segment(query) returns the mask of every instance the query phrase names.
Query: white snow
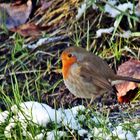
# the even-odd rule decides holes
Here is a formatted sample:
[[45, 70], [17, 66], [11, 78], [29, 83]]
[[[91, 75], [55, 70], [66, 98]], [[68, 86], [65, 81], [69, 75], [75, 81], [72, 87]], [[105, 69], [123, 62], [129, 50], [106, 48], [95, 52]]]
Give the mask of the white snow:
[[130, 30], [126, 31], [122, 32], [124, 33], [118, 33], [120, 34], [116, 33], [116, 37], [117, 36], [124, 38], [128, 38], [127, 39], [131, 37], [132, 36], [132, 32]]
[[12, 128], [13, 128], [17, 125], [14, 123], [10, 123], [5, 129], [4, 134], [6, 138], [11, 138], [12, 137], [11, 132]]
[[106, 28], [97, 30], [96, 32], [96, 36], [97, 38], [102, 37], [100, 36], [104, 33], [109, 33], [113, 32], [114, 28], [115, 27], [109, 27], [111, 28]]
[[35, 136], [34, 140], [43, 140], [45, 135], [45, 132], [43, 132]]
[[[28, 136], [32, 137], [31, 132], [30, 134], [27, 130], [27, 123], [32, 122], [41, 126], [42, 126], [46, 127], [49, 122], [54, 121], [60, 124], [62, 123], [64, 125], [72, 129], [78, 130], [81, 129], [80, 124], [79, 125], [77, 118], [76, 120], [76, 116], [78, 112], [78, 110], [82, 110], [86, 108], [84, 106], [80, 106], [74, 107], [71, 109], [65, 109], [67, 110], [61, 109], [57, 110], [53, 109], [49, 106], [45, 104], [31, 101], [29, 102], [25, 102], [20, 104], [19, 107], [16, 105], [12, 106], [11, 109], [14, 114], [13, 118], [10, 119], [9, 123], [6, 127], [4, 133], [6, 138], [11, 138], [12, 135], [11, 134], [12, 129], [14, 129], [17, 121], [21, 122], [23, 133], [24, 136], [28, 135]], [[53, 132], [49, 132], [51, 133], [47, 133], [47, 138], [54, 137], [54, 136]], [[42, 133], [37, 136], [36, 137], [40, 139], [44, 136], [43, 135]], [[0, 118], [1, 119], [0, 121], [4, 121], [8, 116], [8, 114], [3, 120], [3, 117]], [[1, 113], [1, 114], [5, 114], [5, 112]], [[61, 132], [60, 135], [62, 134]]]
[[78, 12], [76, 16], [76, 20], [79, 20], [84, 13], [86, 12], [87, 8], [89, 8], [91, 5], [94, 10], [98, 9], [97, 4], [96, 6], [96, 1], [86, 0], [84, 0], [80, 7], [78, 8]]
[[30, 44], [26, 46], [26, 45], [22, 47], [26, 47], [30, 49], [34, 49], [42, 45], [46, 42], [52, 39], [50, 38], [42, 38], [38, 40], [37, 43], [30, 45], [32, 44]]
[[0, 124], [5, 122], [5, 121], [7, 118], [9, 114], [9, 112], [7, 111], [3, 111], [5, 112], [1, 112], [0, 115]]
[[[122, 13], [120, 12], [124, 12], [128, 11], [131, 15], [133, 13], [133, 9], [134, 7], [133, 3], [129, 2], [121, 4], [117, 4], [119, 5], [116, 4], [120, 1], [118, 0], [108, 0], [106, 3], [104, 8], [106, 13], [108, 13], [112, 16], [110, 17], [115, 17], [119, 15], [120, 14]], [[76, 16], [76, 19], [79, 20], [83, 14], [84, 12], [85, 14], [87, 7], [88, 9], [88, 5], [93, 6], [91, 7], [95, 10], [99, 8], [97, 7], [96, 3], [97, 1], [84, 0], [84, 1], [78, 9], [78, 12]], [[135, 14], [138, 16], [140, 16], [140, 11], [139, 13], [140, 9], [139, 11], [140, 4], [137, 4], [135, 7], [136, 11], [135, 9]]]
[[129, 9], [129, 12], [132, 13], [133, 11], [133, 3], [130, 2], [117, 5], [114, 5], [118, 2], [115, 0], [108, 0], [108, 1], [105, 6], [105, 12], [109, 13], [111, 16], [111, 17], [115, 17], [119, 15], [120, 14], [122, 13], [120, 12], [124, 12]]
[[95, 11], [96, 10], [98, 9], [98, 6], [94, 3], [93, 2], [92, 7]]
[[132, 33], [131, 32], [129, 29], [128, 31], [126, 31], [122, 34], [120, 34], [121, 37], [126, 38], [130, 38]]
[[86, 10], [87, 6], [87, 1], [89, 0], [85, 0], [81, 5], [82, 6], [78, 8], [78, 12], [76, 16], [76, 20], [79, 20], [83, 14]]
[[76, 118], [78, 111], [79, 110], [83, 110], [86, 108], [83, 106], [77, 106], [75, 107], [71, 108], [73, 109], [67, 109], [63, 110], [65, 109], [60, 109], [58, 110], [59, 114], [58, 116], [61, 116], [62, 123], [67, 126], [68, 126], [72, 129], [77, 130], [81, 129], [80, 124], [79, 124], [77, 119]]
[[124, 127], [120, 125], [115, 128], [117, 129], [113, 131], [114, 136], [119, 136], [117, 137], [121, 140], [127, 139], [128, 140], [135, 140], [135, 138], [132, 132], [124, 130], [123, 128]]
[[23, 48], [27, 48], [26, 47], [30, 49], [34, 49], [42, 45], [47, 44], [53, 42], [59, 41], [64, 39], [68, 37], [66, 36], [61, 35], [63, 36], [49, 37], [50, 38], [47, 37], [39, 39], [35, 44], [25, 44], [24, 43]]
[[[133, 9], [133, 3], [130, 2], [117, 5], [115, 4], [119, 1], [117, 0], [108, 0], [106, 4], [105, 5], [105, 12], [109, 13], [111, 16], [111, 17], [115, 17], [117, 16], [122, 12], [124, 12], [129, 9], [129, 12], [132, 13]], [[96, 1], [93, 1], [93, 2], [89, 0], [84, 0], [84, 1], [78, 9], [78, 12], [76, 16], [76, 19], [79, 20], [83, 14], [84, 13], [86, 12], [87, 6], [90, 2], [92, 2], [91, 5], [94, 10], [98, 9], [97, 4], [96, 6]]]
[[140, 129], [137, 133], [136, 139], [139, 140], [140, 138]]
[[80, 130], [78, 130], [78, 134], [81, 136], [85, 136], [83, 135], [88, 134], [88, 130], [82, 129]]
[[59, 139], [63, 136], [66, 136], [66, 132], [62, 131], [56, 131], [58, 132], [52, 131], [48, 132], [47, 131], [47, 136], [46, 140], [56, 140], [56, 138]]
[[[109, 34], [113, 32], [115, 27], [114, 25], [114, 27], [106, 28], [97, 30], [96, 33], [96, 37], [98, 38], [102, 36], [102, 34], [106, 33]], [[130, 38], [132, 34], [133, 33], [129, 30], [127, 31], [122, 32], [124, 33], [117, 34], [116, 32], [116, 35], [121, 37], [124, 38]]]
[[140, 123], [136, 123], [135, 125], [134, 123], [134, 128], [136, 129], [140, 129]]
[[[56, 114], [54, 109], [53, 109], [49, 106], [45, 104], [31, 101], [29, 102], [25, 102], [20, 104], [20, 108], [17, 107], [17, 105], [12, 106], [11, 109], [14, 114], [15, 114], [15, 118], [16, 117], [20, 120], [26, 121], [27, 120], [32, 120], [33, 122], [45, 127], [47, 123], [49, 123], [51, 121], [55, 121], [55, 116]], [[45, 119], [44, 117], [45, 115]]]
[[[140, 124], [136, 123], [137, 124], [133, 125], [134, 128], [137, 132], [136, 137], [136, 139], [131, 131], [132, 130], [126, 130], [124, 129], [122, 124], [118, 124], [118, 126], [114, 127], [113, 131], [111, 133], [111, 128], [109, 133], [104, 132], [104, 127], [99, 127], [101, 122], [103, 125], [105, 120], [107, 125], [108, 123], [108, 130], [113, 126], [109, 120], [110, 119], [102, 119], [100, 116], [97, 120], [97, 116], [93, 116], [87, 120], [87, 118], [81, 112], [79, 116], [78, 114], [79, 110], [83, 112], [85, 112], [85, 108], [84, 106], [77, 106], [70, 109], [65, 109], [61, 108], [57, 110], [56, 110], [45, 104], [31, 101], [29, 102], [24, 102], [18, 105], [19, 106], [15, 105], [11, 107], [11, 110], [13, 114], [14, 115], [10, 118], [9, 123], [5, 128], [4, 134], [6, 138], [11, 138], [13, 130], [16, 126], [18, 121], [19, 122], [21, 123], [22, 136], [27, 136], [31, 139], [39, 140], [43, 140], [44, 138], [48, 140], [55, 140], [56, 136], [60, 138], [67, 135], [67, 129], [69, 132], [70, 128], [73, 132], [77, 129], [78, 134], [83, 137], [87, 137], [84, 139], [90, 139], [95, 137], [99, 137], [105, 140], [111, 140], [111, 137], [114, 136], [118, 137], [121, 140], [127, 139], [128, 140], [136, 140], [140, 139]], [[35, 136], [34, 137], [28, 129], [27, 131], [27, 126], [30, 124], [34, 123], [39, 126], [42, 126], [47, 129], [47, 124], [51, 122], [55, 122], [59, 127], [63, 126], [65, 127], [65, 131], [54, 130], [50, 131], [44, 131], [44, 129], [39, 133]], [[9, 111], [5, 111], [0, 114], [0, 121], [3, 122], [3, 123], [7, 121], [7, 117], [9, 116]], [[80, 121], [86, 124], [85, 119], [89, 123], [95, 124], [92, 129], [91, 129], [82, 128]], [[97, 112], [96, 115], [98, 114]], [[129, 122], [124, 122], [127, 123]]]

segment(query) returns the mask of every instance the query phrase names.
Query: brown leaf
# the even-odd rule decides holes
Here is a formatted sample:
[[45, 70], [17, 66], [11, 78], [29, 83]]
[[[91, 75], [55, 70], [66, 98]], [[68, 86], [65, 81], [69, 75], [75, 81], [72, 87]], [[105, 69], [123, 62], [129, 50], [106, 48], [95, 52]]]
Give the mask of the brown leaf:
[[140, 16], [140, 0], [139, 0], [135, 8], [135, 13], [139, 18]]
[[[118, 94], [117, 92], [118, 101], [122, 103], [123, 102], [128, 102], [133, 99], [136, 95], [135, 91], [134, 91], [137, 87], [138, 89], [138, 84], [133, 82], [123, 82], [123, 83], [116, 85], [116, 90], [117, 88]], [[117, 74], [120, 75], [132, 77], [139, 79], [140, 79], [140, 61], [136, 60], [130, 60], [120, 65], [118, 69]]]
[[28, 0], [26, 4], [16, 5], [18, 4], [11, 4], [7, 3], [9, 4], [4, 3], [0, 4], [0, 25], [4, 25], [5, 26], [9, 29], [13, 28], [25, 23], [29, 17], [30, 14], [32, 10], [32, 1], [30, 0]]
[[10, 3], [14, 6], [19, 5], [24, 2], [21, 2], [24, 0], [15, 0], [14, 3]]
[[16, 32], [25, 37], [32, 36], [32, 37], [36, 37], [42, 34], [41, 29], [42, 28], [38, 26], [33, 23], [25, 23], [27, 24], [20, 25], [20, 26], [16, 28], [13, 28], [10, 30]]

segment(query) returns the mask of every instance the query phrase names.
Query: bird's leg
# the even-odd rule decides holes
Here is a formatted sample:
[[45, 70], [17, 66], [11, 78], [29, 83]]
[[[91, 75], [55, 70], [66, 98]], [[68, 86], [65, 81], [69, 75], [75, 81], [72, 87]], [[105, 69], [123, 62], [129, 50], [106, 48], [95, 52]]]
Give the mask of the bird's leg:
[[97, 96], [94, 95], [90, 100], [90, 102], [86, 104], [89, 106], [93, 105], [94, 101], [96, 103], [101, 103], [102, 96], [100, 95], [95, 95]]

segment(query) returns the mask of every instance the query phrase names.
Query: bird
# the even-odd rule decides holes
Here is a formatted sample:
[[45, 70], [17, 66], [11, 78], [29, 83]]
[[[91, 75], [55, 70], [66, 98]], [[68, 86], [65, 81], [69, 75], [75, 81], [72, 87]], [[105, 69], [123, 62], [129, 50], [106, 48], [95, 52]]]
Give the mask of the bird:
[[79, 98], [91, 99], [93, 101], [98, 97], [102, 96], [105, 94], [112, 92], [117, 92], [114, 86], [125, 81], [140, 83], [140, 79], [133, 78], [131, 77], [123, 76], [115, 74], [115, 73], [103, 59], [96, 55], [88, 51], [81, 47], [68, 47], [63, 51], [61, 55], [62, 67], [62, 74], [64, 82], [69, 91], [74, 95]]

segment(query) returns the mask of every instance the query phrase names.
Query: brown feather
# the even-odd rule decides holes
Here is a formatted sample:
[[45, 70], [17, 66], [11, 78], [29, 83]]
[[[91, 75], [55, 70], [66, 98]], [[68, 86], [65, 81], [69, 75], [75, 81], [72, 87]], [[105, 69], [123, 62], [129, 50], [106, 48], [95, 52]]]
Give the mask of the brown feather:
[[80, 75], [83, 79], [84, 82], [90, 82], [91, 84], [96, 86], [98, 93], [100, 92], [104, 92], [105, 94], [105, 92], [113, 90], [113, 89], [107, 78], [105, 77], [101, 74], [100, 73], [100, 72], [95, 69], [94, 69], [89, 65], [83, 65], [86, 63], [82, 63], [80, 64], [79, 64], [81, 68], [80, 71]]

